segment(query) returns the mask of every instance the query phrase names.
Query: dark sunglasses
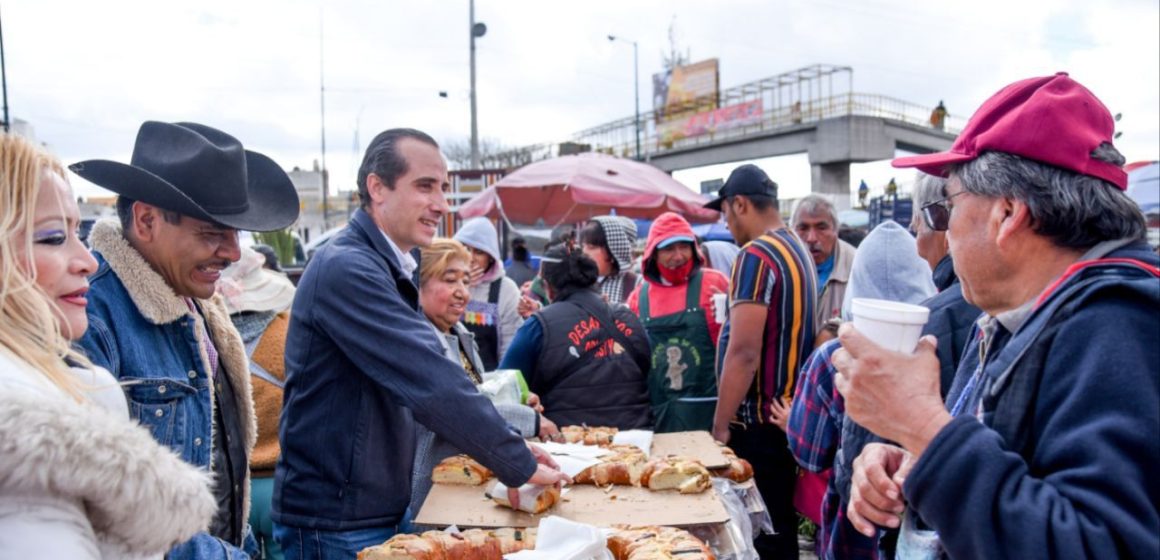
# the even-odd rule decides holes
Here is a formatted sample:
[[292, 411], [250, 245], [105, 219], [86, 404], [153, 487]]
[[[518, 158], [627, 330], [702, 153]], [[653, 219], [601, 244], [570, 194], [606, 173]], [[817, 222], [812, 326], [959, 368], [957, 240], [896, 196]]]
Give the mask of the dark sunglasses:
[[927, 227], [934, 231], [947, 231], [949, 227], [949, 221], [951, 213], [951, 208], [947, 203], [953, 198], [967, 192], [964, 190], [955, 194], [927, 204], [921, 208], [923, 217]]

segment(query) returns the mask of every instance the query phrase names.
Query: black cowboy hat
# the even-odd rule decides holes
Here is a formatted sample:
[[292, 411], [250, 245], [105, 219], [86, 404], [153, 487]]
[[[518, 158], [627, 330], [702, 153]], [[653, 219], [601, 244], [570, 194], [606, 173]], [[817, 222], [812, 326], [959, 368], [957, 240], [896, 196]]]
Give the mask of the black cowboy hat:
[[194, 123], [168, 123], [147, 121], [139, 129], [130, 165], [106, 160], [87, 160], [70, 165], [70, 169], [83, 178], [120, 195], [194, 218], [237, 229], [256, 231], [272, 231], [286, 228], [299, 217], [299, 200], [294, 186], [287, 174], [271, 159], [256, 152], [245, 150], [237, 139], [217, 129]]

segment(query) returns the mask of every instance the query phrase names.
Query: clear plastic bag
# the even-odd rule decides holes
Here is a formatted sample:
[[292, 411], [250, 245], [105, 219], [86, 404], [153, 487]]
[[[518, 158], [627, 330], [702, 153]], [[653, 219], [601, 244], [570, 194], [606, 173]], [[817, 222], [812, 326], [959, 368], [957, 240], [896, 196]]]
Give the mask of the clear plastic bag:
[[526, 393], [527, 389], [519, 370], [509, 369], [482, 373], [483, 382], [478, 386], [478, 390], [487, 397], [495, 404], [524, 404], [526, 400]]
[[749, 515], [750, 523], [753, 528], [754, 534], [775, 534], [772, 521], [763, 498], [753, 479], [742, 483], [729, 481], [734, 492], [744, 504]]
[[940, 553], [941, 547], [940, 540], [937, 532], [933, 530], [918, 529], [913, 511], [908, 509], [904, 515], [898, 538], [895, 559], [900, 560], [935, 560], [941, 557]]
[[712, 482], [714, 490], [727, 512], [730, 518], [726, 523], [689, 526], [690, 533], [704, 541], [714, 552], [718, 560], [760, 560], [758, 555], [752, 544], [754, 535], [750, 512], [739, 492], [736, 483], [724, 478], [713, 478]]

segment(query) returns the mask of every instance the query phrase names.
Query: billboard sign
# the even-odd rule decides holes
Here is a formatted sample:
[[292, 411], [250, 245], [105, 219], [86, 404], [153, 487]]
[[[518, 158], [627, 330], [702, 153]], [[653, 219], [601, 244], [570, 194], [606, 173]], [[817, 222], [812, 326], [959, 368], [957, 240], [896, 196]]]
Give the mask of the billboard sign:
[[679, 117], [691, 111], [716, 109], [719, 78], [718, 60], [714, 58], [683, 66], [679, 66], [653, 76], [654, 86], [654, 109], [659, 123], [670, 118]]

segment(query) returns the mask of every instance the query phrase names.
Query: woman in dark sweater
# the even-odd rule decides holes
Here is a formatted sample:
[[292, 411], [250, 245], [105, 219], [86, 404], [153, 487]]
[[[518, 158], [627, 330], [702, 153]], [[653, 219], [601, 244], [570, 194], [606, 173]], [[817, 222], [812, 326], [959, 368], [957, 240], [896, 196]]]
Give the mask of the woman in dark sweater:
[[609, 305], [595, 289], [598, 273], [597, 264], [580, 250], [562, 244], [547, 252], [541, 262], [541, 272], [552, 304], [533, 314], [517, 333], [512, 345], [500, 365], [500, 369], [517, 369], [522, 372], [532, 391], [540, 395], [548, 417], [560, 426], [586, 424], [632, 429], [651, 426], [646, 376], [650, 366], [650, 349], [647, 335], [638, 318], [623, 305]]

